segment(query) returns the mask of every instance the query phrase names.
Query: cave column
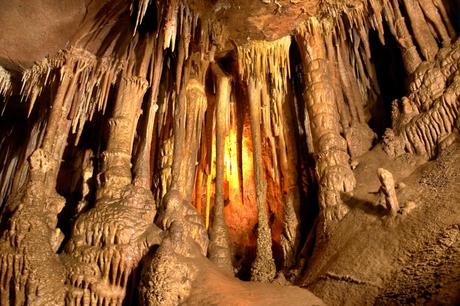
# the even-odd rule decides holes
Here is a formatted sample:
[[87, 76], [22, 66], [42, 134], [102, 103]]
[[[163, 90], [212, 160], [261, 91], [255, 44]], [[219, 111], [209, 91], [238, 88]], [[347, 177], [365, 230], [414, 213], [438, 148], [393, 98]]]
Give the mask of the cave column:
[[59, 170], [59, 166], [67, 143], [67, 139], [71, 125], [71, 121], [67, 118], [74, 99], [74, 96], [78, 88], [79, 77], [82, 72], [88, 65], [88, 60], [81, 56], [69, 52], [66, 59], [66, 64], [60, 69], [60, 81], [56, 93], [52, 102], [47, 125], [41, 148], [43, 157], [47, 159], [46, 182], [47, 187], [54, 190]]
[[163, 72], [164, 54], [163, 46], [164, 34], [165, 33], [161, 32], [158, 35], [158, 40], [154, 44], [154, 48], [155, 52], [152, 55], [150, 63], [149, 76], [151, 89], [146, 112], [146, 117], [141, 139], [140, 147], [138, 157], [134, 166], [134, 184], [150, 190], [152, 186], [153, 171], [152, 148], [153, 137], [158, 108], [158, 100], [161, 77]]
[[269, 226], [266, 203], [267, 189], [267, 184], [265, 176], [263, 164], [261, 130], [260, 126], [261, 106], [261, 94], [262, 86], [261, 81], [257, 79], [257, 75], [249, 78], [248, 83], [249, 107], [253, 149], [253, 154], [254, 176], [256, 192], [256, 197], [258, 216], [256, 257], [251, 268], [251, 280], [264, 282], [271, 281], [275, 277], [276, 269], [272, 252], [272, 243], [271, 230]]
[[82, 72], [90, 64], [92, 59], [69, 52], [66, 56], [57, 81], [57, 89], [52, 102], [42, 144], [29, 158], [29, 166], [30, 174], [24, 188], [19, 189], [16, 194], [12, 194], [7, 204], [12, 213], [5, 225], [5, 232], [0, 241], [2, 249], [0, 253], [0, 274], [2, 278], [2, 283], [8, 286], [0, 286], [0, 304], [8, 304], [21, 305], [27, 300], [29, 304], [44, 305], [57, 305], [64, 299], [65, 289], [61, 286], [64, 282], [65, 268], [56, 253], [64, 237], [60, 230], [56, 228], [59, 214], [65, 204], [65, 199], [56, 192], [56, 183], [63, 153], [66, 146], [71, 123], [68, 117], [75, 96], [78, 91], [79, 79]]
[[174, 140], [174, 147], [172, 173], [171, 189], [180, 191], [183, 195], [186, 202], [190, 202], [192, 196], [194, 181], [198, 147], [200, 141], [202, 125], [207, 104], [207, 100], [203, 82], [191, 77], [186, 83], [186, 87], [182, 89], [179, 95], [175, 111]]
[[[141, 44], [133, 43], [128, 52], [126, 67], [123, 71], [119, 80], [117, 93], [112, 116], [109, 120], [109, 134], [107, 142], [107, 150], [103, 153], [102, 172], [102, 184], [106, 187], [105, 190], [116, 190], [131, 183], [133, 178], [131, 171], [131, 159], [134, 139], [138, 120], [141, 113], [142, 101], [149, 84], [146, 78], [148, 65], [151, 58], [151, 51], [154, 40], [150, 39]], [[134, 49], [142, 53], [137, 55]]]
[[230, 104], [231, 82], [230, 77], [226, 76], [215, 63], [212, 68], [217, 77], [217, 84], [216, 115], [216, 165], [215, 196], [215, 203], [213, 209], [213, 221], [210, 232], [209, 258], [221, 268], [231, 273], [233, 269], [231, 259], [231, 255], [229, 247], [229, 243], [228, 230], [225, 222], [224, 207], [225, 196], [224, 191], [224, 186], [225, 166], [224, 162], [225, 156], [225, 140], [228, 134], [229, 124], [229, 110]]
[[[70, 270], [67, 276], [69, 286], [66, 298], [73, 304], [80, 304], [82, 294], [91, 298], [94, 303], [102, 304], [121, 305], [124, 299], [129, 303], [132, 298], [133, 286], [138, 274], [135, 269], [150, 247], [159, 242], [159, 230], [153, 222], [156, 212], [156, 208], [151, 190], [132, 185], [131, 163], [134, 140], [144, 95], [148, 87], [147, 71], [150, 64], [153, 45], [153, 37], [141, 37], [135, 36], [126, 51], [124, 65], [117, 82], [117, 90], [108, 128], [108, 136], [106, 149], [102, 154], [102, 170], [99, 176], [100, 184], [93, 207], [76, 218], [71, 234], [65, 248], [65, 253], [74, 263], [75, 269]], [[108, 290], [98, 290], [102, 284], [108, 288], [117, 288]], [[87, 277], [96, 270], [98, 277]], [[82, 257], [81, 253], [90, 250], [89, 255]], [[110, 220], [106, 219], [110, 213]]]
[[341, 201], [340, 193], [352, 191], [356, 182], [350, 167], [346, 141], [340, 134], [340, 124], [333, 81], [330, 67], [331, 63], [327, 59], [325, 42], [321, 27], [317, 20], [313, 19], [305, 31], [298, 36], [298, 42], [303, 54], [302, 59], [306, 85], [303, 95], [306, 103], [306, 112], [310, 121], [316, 159], [316, 172], [320, 187], [319, 194], [319, 201], [323, 216], [326, 221], [342, 219], [348, 211], [348, 207]]
[[209, 65], [209, 61], [201, 58], [201, 54], [195, 53], [184, 60], [184, 66], [177, 78], [181, 83], [179, 86], [179, 94], [176, 101], [174, 115], [174, 124], [173, 131], [174, 139], [173, 160], [171, 172], [171, 184], [169, 190], [163, 198], [161, 206], [164, 211], [160, 219], [170, 221], [164, 222], [164, 228], [169, 228], [167, 223], [172, 224], [176, 221], [185, 224], [189, 229], [188, 236], [197, 242], [201, 249], [202, 254], [206, 256], [208, 249], [208, 234], [202, 218], [191, 205], [197, 161], [197, 154], [200, 143], [204, 119], [207, 106], [207, 99], [204, 86], [205, 74]]
[[131, 156], [133, 143], [137, 122], [141, 109], [142, 98], [148, 86], [148, 83], [145, 78], [123, 73], [120, 81], [113, 115], [109, 122], [109, 138], [107, 144], [107, 149], [103, 154], [103, 168], [104, 184], [107, 186], [114, 186], [121, 187], [130, 184], [132, 179], [131, 170]]
[[285, 95], [282, 95], [274, 89], [276, 93], [272, 93], [279, 118], [278, 133], [278, 154], [280, 162], [280, 172], [282, 176], [282, 191], [284, 204], [283, 209], [284, 218], [283, 223], [283, 231], [280, 242], [283, 252], [283, 264], [285, 268], [291, 268], [295, 263], [295, 259], [301, 236], [300, 229], [300, 191], [298, 185], [299, 172], [297, 168], [298, 162], [297, 158], [298, 152], [296, 142], [296, 133], [295, 120], [291, 106]]

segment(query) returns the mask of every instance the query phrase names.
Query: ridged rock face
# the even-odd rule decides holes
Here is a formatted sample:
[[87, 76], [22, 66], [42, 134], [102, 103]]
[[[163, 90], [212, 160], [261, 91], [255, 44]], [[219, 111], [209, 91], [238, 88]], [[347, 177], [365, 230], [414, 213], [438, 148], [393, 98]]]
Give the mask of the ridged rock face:
[[[318, 248], [362, 203], [352, 195], [359, 184], [356, 175], [360, 158], [386, 154], [393, 160], [431, 160], [459, 138], [460, 70], [459, 5], [448, 1], [422, 0], [318, 1], [271, 0], [59, 1], [34, 1], [29, 2], [9, 1], [0, 12], [0, 166], [0, 305], [143, 305], [212, 304], [208, 297], [217, 297], [215, 302], [251, 300], [252, 289], [261, 303], [279, 304], [278, 292], [292, 306], [300, 299], [321, 303], [305, 289], [282, 288], [271, 283], [287, 284], [309, 272], [308, 260], [314, 261]], [[381, 189], [366, 192], [381, 194], [389, 225], [397, 219], [404, 204], [398, 202], [399, 185], [386, 166], [377, 172]], [[245, 283], [235, 280], [234, 275], [259, 283]]]

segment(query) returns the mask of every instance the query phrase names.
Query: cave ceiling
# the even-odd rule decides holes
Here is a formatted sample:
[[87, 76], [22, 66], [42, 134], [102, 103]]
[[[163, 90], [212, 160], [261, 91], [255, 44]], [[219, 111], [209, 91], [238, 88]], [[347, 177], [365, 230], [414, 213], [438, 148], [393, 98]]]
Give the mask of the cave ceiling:
[[[97, 0], [76, 1], [68, 0], [37, 0], [29, 1], [13, 0], [2, 3], [2, 9], [0, 13], [0, 26], [2, 30], [0, 37], [0, 60], [3, 66], [18, 70], [30, 67], [36, 61], [74, 44], [82, 44], [82, 40], [90, 40], [87, 29], [96, 25], [99, 18], [95, 18], [98, 11], [105, 6], [107, 10], [117, 10], [118, 18], [130, 18], [125, 15], [133, 9], [133, 4], [118, 0], [111, 1]], [[335, 16], [345, 9], [350, 10], [363, 9], [365, 2], [360, 0], [340, 1], [324, 1], [316, 0], [302, 1], [282, 0], [264, 1], [212, 0], [206, 1], [192, 0], [187, 2], [190, 7], [202, 14], [204, 19], [208, 18], [222, 25], [226, 29], [224, 51], [230, 49], [235, 44], [239, 45], [251, 40], [274, 40], [287, 35], [291, 33], [309, 17], [314, 16], [324, 18]], [[115, 24], [112, 16], [111, 24], [105, 26], [127, 27], [131, 26], [128, 21]]]

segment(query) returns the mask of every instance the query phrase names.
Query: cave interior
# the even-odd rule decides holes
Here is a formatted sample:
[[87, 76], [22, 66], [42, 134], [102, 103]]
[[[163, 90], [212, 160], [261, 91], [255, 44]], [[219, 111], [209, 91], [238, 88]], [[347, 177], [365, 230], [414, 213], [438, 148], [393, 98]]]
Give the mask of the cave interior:
[[460, 301], [460, 41], [460, 2], [454, 0], [93, 0], [0, 0], [0, 221], [0, 305], [458, 305]]

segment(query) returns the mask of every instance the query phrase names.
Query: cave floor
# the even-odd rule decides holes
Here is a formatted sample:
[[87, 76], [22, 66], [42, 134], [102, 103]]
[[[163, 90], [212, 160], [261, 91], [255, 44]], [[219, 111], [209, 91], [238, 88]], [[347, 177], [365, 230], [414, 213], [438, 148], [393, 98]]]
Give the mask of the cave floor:
[[[439, 154], [438, 158], [432, 161], [425, 162], [405, 154], [395, 160], [390, 160], [378, 146], [358, 159], [359, 163], [354, 171], [357, 179], [357, 187], [351, 196], [344, 198], [345, 202], [351, 206], [351, 211], [342, 221], [330, 229], [327, 242], [319, 245], [309, 264], [301, 284], [309, 289], [329, 305], [421, 305], [459, 305], [460, 299], [460, 144], [455, 144]], [[379, 185], [377, 170], [381, 166], [394, 174], [401, 211], [394, 217], [389, 216], [383, 206], [377, 204]]]

